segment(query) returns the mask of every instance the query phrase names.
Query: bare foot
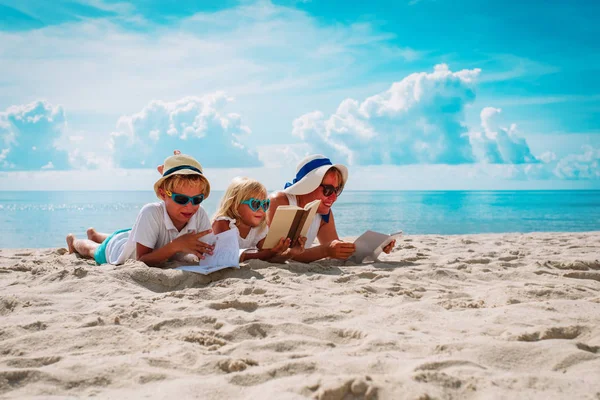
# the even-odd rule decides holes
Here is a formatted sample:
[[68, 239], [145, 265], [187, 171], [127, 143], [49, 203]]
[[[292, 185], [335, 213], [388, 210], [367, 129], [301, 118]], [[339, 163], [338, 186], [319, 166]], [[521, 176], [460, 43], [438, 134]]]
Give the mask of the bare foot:
[[94, 235], [95, 237], [96, 232], [94, 228], [92, 227], [91, 227], [87, 229], [86, 234], [87, 232], [87, 237], [89, 240], [93, 240]]
[[[95, 228], [91, 227], [89, 228], [88, 228], [86, 232], [87, 234], [87, 238], [92, 241], [97, 242], [99, 238], [98, 237], [99, 235]], [[102, 241], [103, 240], [100, 240], [100, 244]]]
[[66, 236], [66, 241], [68, 246], [68, 250], [69, 254], [71, 254], [75, 252], [74, 244], [75, 238], [75, 236], [71, 233]]

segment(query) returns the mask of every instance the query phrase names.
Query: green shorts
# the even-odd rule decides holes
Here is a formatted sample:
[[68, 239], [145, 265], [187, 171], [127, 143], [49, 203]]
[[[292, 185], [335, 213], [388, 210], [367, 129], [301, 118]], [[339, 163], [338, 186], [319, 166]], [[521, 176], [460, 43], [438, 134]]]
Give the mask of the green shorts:
[[106, 253], [106, 248], [111, 239], [116, 235], [123, 232], [129, 231], [132, 229], [130, 228], [126, 229], [123, 229], [116, 231], [107, 237], [98, 247], [94, 253], [94, 258], [96, 262], [100, 265], [103, 264], [107, 264]]

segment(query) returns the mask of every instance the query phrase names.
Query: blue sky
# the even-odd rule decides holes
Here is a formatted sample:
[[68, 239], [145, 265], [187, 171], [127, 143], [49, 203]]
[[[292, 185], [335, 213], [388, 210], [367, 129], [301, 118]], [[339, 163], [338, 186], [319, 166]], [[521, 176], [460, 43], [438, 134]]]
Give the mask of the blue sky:
[[244, 174], [258, 178], [274, 189], [294, 175], [296, 162], [308, 153], [322, 153], [351, 167], [349, 187], [355, 189], [534, 189], [600, 188], [600, 60], [599, 29], [600, 5], [585, 1], [501, 2], [423, 0], [355, 2], [313, 1], [232, 1], [214, 2], [149, 0], [133, 2], [101, 0], [44, 1], [40, 0], [0, 0], [0, 187], [8, 189], [145, 189], [156, 179], [154, 168], [174, 147], [197, 157], [220, 189], [234, 176]]

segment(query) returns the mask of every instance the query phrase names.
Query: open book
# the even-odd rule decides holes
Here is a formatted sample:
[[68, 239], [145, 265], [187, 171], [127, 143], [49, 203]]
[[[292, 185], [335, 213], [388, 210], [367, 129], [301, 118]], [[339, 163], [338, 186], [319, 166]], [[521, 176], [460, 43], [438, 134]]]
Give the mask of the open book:
[[176, 269], [199, 273], [206, 275], [225, 268], [239, 268], [239, 257], [240, 251], [237, 230], [231, 229], [216, 235], [209, 234], [199, 239], [207, 243], [216, 245], [211, 256], [206, 254], [204, 259], [200, 260], [199, 264], [195, 265], [190, 265], [177, 267]]
[[305, 205], [304, 208], [290, 205], [284, 206], [279, 206], [276, 210], [270, 226], [269, 231], [262, 248], [267, 249], [275, 247], [282, 237], [291, 239], [291, 246], [294, 245], [299, 236], [306, 236], [310, 226], [313, 221], [321, 201], [315, 200]]
[[369, 230], [367, 230], [353, 242], [356, 246], [354, 254], [351, 257], [352, 260], [359, 263], [375, 261], [382, 252], [384, 247], [394, 240], [402, 236], [402, 231], [391, 234], [385, 234]]

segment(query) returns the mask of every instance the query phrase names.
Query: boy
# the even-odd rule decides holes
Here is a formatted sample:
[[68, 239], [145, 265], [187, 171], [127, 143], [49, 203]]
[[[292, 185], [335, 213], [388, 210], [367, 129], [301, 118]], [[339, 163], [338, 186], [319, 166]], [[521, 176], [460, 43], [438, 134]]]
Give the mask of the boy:
[[128, 229], [117, 231], [110, 235], [99, 233], [91, 228], [87, 231], [88, 239], [76, 239], [73, 234], [67, 235], [66, 239], [70, 253], [76, 252], [85, 257], [95, 259], [98, 264], [122, 264], [128, 259], [135, 259], [143, 262], [150, 266], [156, 266], [179, 253], [193, 254], [202, 259], [205, 253], [212, 254], [214, 246], [201, 242], [200, 238], [211, 232], [211, 223], [205, 211], [199, 204], [210, 195], [210, 184], [203, 174], [201, 165], [191, 156], [178, 154], [165, 159], [162, 177], [154, 185], [155, 194], [162, 202], [146, 204], [141, 210], [132, 229]]

